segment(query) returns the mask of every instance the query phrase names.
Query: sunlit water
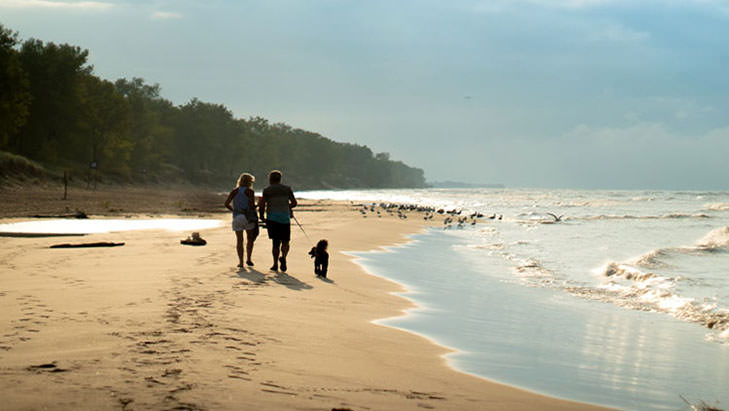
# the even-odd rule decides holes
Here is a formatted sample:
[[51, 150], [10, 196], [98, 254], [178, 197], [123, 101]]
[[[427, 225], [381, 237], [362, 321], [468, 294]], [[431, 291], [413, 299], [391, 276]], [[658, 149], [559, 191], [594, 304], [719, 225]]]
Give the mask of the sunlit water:
[[[408, 245], [392, 249], [390, 253], [363, 253], [360, 262], [373, 273], [397, 280], [414, 292], [408, 295], [423, 307], [402, 318], [386, 320], [387, 324], [423, 334], [462, 352], [449, 357], [454, 367], [489, 378], [557, 396], [633, 409], [680, 409], [686, 406], [678, 395], [729, 409], [729, 192], [521, 190], [438, 190], [432, 189], [299, 193], [299, 197], [344, 199], [368, 203], [395, 202], [464, 209], [463, 215], [477, 210], [495, 219], [482, 218], [480, 225], [431, 230]], [[559, 223], [549, 214], [564, 215]]]
[[200, 230], [218, 227], [221, 223], [219, 220], [201, 219], [156, 218], [157, 219], [46, 219], [0, 224], [0, 233], [17, 234], [23, 233], [30, 234], [65, 234], [76, 235], [139, 230], [164, 230], [177, 231]]

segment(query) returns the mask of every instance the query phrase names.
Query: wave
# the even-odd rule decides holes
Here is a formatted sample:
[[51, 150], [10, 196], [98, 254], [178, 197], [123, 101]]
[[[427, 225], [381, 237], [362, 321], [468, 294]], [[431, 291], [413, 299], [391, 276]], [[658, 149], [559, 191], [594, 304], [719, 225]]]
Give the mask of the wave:
[[682, 320], [699, 323], [716, 332], [709, 335], [709, 339], [729, 343], [729, 309], [719, 308], [714, 304], [701, 303], [693, 298], [679, 295], [675, 291], [680, 281], [691, 281], [688, 279], [667, 277], [648, 270], [642, 270], [638, 267], [657, 269], [668, 266], [662, 259], [674, 253], [691, 254], [729, 250], [729, 225], [711, 231], [691, 246], [664, 248], [652, 250], [628, 262], [609, 262], [596, 271], [603, 282], [598, 287], [567, 287], [570, 293], [587, 298], [614, 303], [627, 308], [648, 311], [663, 312]]
[[705, 209], [713, 211], [729, 211], [729, 203], [709, 203], [704, 206]]
[[716, 304], [709, 304], [700, 302], [693, 298], [680, 295], [674, 291], [681, 280], [681, 277], [672, 278], [662, 276], [653, 272], [644, 272], [628, 264], [611, 262], [597, 270], [604, 281], [596, 287], [586, 286], [569, 286], [565, 287], [569, 293], [579, 297], [611, 303], [627, 308], [637, 310], [666, 313], [678, 319], [701, 324], [714, 332], [708, 335], [706, 339], [729, 344], [729, 309], [718, 308]]
[[[484, 244], [477, 248], [485, 249], [510, 261], [512, 266], [512, 279], [526, 286], [559, 289], [578, 297], [611, 303], [629, 309], [664, 313], [681, 320], [700, 324], [710, 330], [706, 339], [729, 344], [729, 307], [719, 307], [716, 297], [701, 297], [691, 292], [697, 285], [696, 280], [678, 273], [674, 264], [682, 264], [691, 261], [681, 257], [688, 255], [701, 258], [718, 251], [729, 250], [729, 225], [712, 229], [692, 244], [681, 246], [658, 248], [629, 260], [608, 262], [594, 271], [597, 282], [569, 279], [549, 264], [538, 259], [533, 255], [525, 255], [513, 247], [531, 244], [525, 241], [509, 241]], [[666, 274], [676, 270], [676, 274]]]
[[627, 264], [648, 268], [664, 268], [669, 265], [662, 260], [674, 254], [699, 254], [707, 252], [729, 251], [729, 227], [725, 226], [713, 230], [697, 241], [694, 245], [690, 246], [660, 248], [650, 251], [627, 262]]
[[710, 232], [697, 243], [696, 248], [701, 251], [729, 250], [729, 225], [724, 227], [718, 228]]
[[515, 263], [514, 272], [524, 285], [562, 289], [577, 297], [610, 303], [629, 309], [664, 313], [681, 320], [700, 324], [712, 331], [706, 339], [722, 343], [729, 343], [729, 309], [719, 307], [715, 304], [708, 304], [698, 301], [694, 298], [680, 295], [675, 290], [683, 278], [679, 277], [667, 277], [651, 271], [644, 271], [627, 263], [611, 262], [597, 270], [601, 283], [595, 286], [579, 285], [558, 279], [557, 274], [542, 265], [539, 261], [529, 258], [521, 259], [511, 254], [503, 255]]
[[712, 218], [711, 216], [704, 213], [668, 213], [670, 214], [658, 215], [602, 215], [582, 217], [566, 217], [565, 220], [585, 220], [589, 221], [594, 220], [630, 220], [634, 219], [639, 220], [648, 220], [671, 219], [703, 218]]
[[604, 266], [604, 267], [601, 271], [602, 277], [621, 277], [625, 279], [640, 282], [645, 282], [649, 280], [664, 279], [651, 272], [643, 272], [631, 266], [614, 262], [610, 262]]
[[629, 263], [643, 267], [650, 268], [664, 268], [668, 265], [660, 259], [669, 256], [671, 252], [677, 250], [674, 248], [665, 248], [653, 250], [638, 257], [630, 261]]

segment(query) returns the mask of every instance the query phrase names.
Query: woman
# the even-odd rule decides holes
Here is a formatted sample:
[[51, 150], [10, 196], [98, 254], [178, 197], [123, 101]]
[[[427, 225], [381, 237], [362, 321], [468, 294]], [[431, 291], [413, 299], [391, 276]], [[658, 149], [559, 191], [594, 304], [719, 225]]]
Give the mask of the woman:
[[243, 267], [243, 230], [245, 230], [247, 235], [246, 254], [246, 264], [249, 266], [255, 266], [251, 259], [254, 242], [257, 236], [257, 218], [255, 204], [255, 197], [253, 188], [254, 176], [247, 173], [242, 173], [238, 179], [236, 188], [231, 191], [225, 202], [225, 207], [233, 212], [233, 217], [232, 228], [236, 235], [237, 246], [236, 247], [239, 260], [238, 267]]

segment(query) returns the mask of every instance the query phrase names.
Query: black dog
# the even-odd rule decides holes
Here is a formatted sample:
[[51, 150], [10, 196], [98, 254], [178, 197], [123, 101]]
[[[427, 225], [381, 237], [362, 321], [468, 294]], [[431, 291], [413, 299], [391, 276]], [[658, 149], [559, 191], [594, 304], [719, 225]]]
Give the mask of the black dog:
[[316, 243], [318, 244], [310, 250], [309, 254], [314, 260], [314, 270], [315, 274], [319, 277], [326, 278], [327, 276], [329, 254], [327, 252], [328, 242], [325, 238]]

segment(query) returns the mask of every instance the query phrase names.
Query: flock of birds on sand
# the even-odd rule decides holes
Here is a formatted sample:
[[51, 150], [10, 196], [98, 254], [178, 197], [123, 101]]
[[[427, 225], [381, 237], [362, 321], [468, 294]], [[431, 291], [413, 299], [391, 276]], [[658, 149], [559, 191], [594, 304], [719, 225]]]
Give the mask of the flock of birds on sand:
[[[395, 216], [400, 219], [408, 219], [408, 212], [415, 212], [423, 214], [422, 218], [427, 221], [431, 220], [437, 216], [443, 216], [443, 229], [459, 228], [461, 229], [468, 225], [476, 225], [479, 219], [484, 219], [500, 221], [503, 219], [503, 215], [495, 213], [487, 216], [480, 212], [476, 211], [468, 213], [461, 209], [450, 209], [438, 208], [427, 206], [408, 204], [388, 203], [373, 203], [369, 204], [359, 204], [359, 211], [363, 218], [370, 216], [375, 216], [380, 219], [384, 215]], [[545, 213], [555, 219], [552, 221], [544, 221], [544, 223], [553, 223], [562, 222], [563, 215], [558, 216], [552, 213]]]
[[475, 212], [468, 214], [464, 214], [464, 210], [456, 209], [447, 210], [443, 208], [437, 209], [434, 207], [407, 204], [387, 203], [362, 204], [359, 210], [364, 219], [371, 215], [380, 218], [384, 215], [395, 216], [400, 219], [407, 219], [409, 212], [423, 213], [422, 218], [427, 221], [433, 219], [437, 216], [444, 216], [443, 223], [444, 229], [457, 228], [463, 228], [467, 225], [475, 225], [479, 219], [502, 220], [504, 215], [494, 214], [487, 216], [480, 212]]

